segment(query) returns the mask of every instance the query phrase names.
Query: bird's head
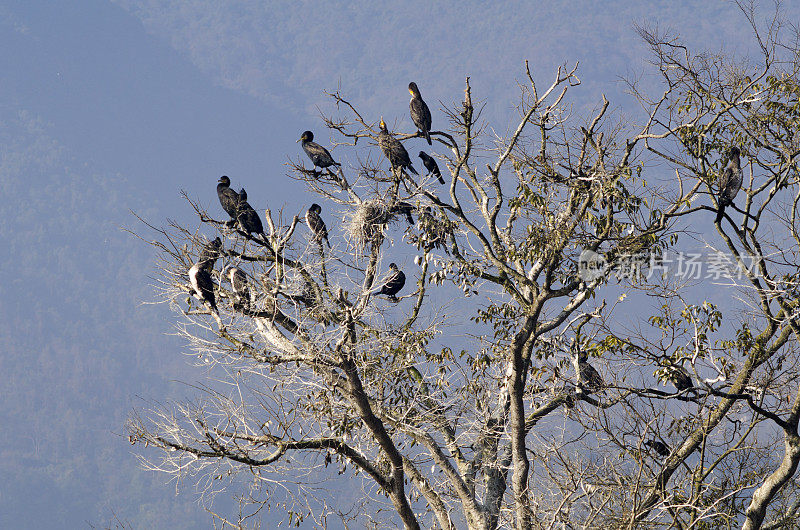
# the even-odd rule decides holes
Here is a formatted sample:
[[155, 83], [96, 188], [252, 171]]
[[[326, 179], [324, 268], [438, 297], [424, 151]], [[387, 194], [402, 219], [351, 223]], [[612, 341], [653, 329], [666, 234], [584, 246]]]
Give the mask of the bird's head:
[[220, 237], [216, 237], [210, 244], [215, 248], [221, 248], [222, 244]]
[[313, 141], [314, 136], [312, 132], [307, 130], [302, 133], [301, 137], [297, 141], [297, 142], [306, 141]]
[[245, 189], [243, 188], [240, 189], [239, 196], [240, 200], [242, 200], [246, 201], [247, 199], [247, 193]]
[[418, 157], [424, 160], [428, 155], [423, 151], [420, 151], [418, 155]]
[[398, 270], [398, 266], [394, 263], [390, 263], [389, 266], [390, 270], [395, 271], [397, 271]]
[[315, 203], [314, 203], [310, 206], [309, 210], [317, 213], [321, 213], [321, 207], [319, 204]]
[[223, 184], [225, 186], [230, 186], [230, 181], [229, 177], [225, 176], [221, 176], [218, 181], [219, 184]]
[[413, 96], [418, 96], [419, 94], [419, 90], [415, 82], [410, 82], [408, 86], [409, 93]]
[[232, 280], [234, 275], [234, 271], [238, 269], [233, 265], [226, 265], [221, 271], [220, 281]]
[[738, 147], [734, 146], [732, 148], [731, 146], [729, 153], [731, 157], [740, 155], [740, 151]]
[[382, 117], [381, 116], [379, 126], [381, 130], [386, 131], [387, 129], [386, 125]]

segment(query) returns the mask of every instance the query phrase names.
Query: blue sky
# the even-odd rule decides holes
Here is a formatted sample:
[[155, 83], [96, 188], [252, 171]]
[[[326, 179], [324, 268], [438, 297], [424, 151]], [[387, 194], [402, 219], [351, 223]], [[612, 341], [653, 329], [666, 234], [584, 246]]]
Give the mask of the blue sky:
[[[299, 156], [296, 140], [304, 129], [320, 130], [318, 108], [330, 109], [322, 90], [340, 87], [369, 116], [408, 126], [407, 82], [415, 79], [431, 107], [461, 99], [464, 76], [471, 76], [474, 96], [486, 102], [485, 118], [501, 134], [510, 125], [524, 58], [548, 81], [558, 64], [580, 62], [583, 85], [577, 95], [575, 112], [586, 113], [605, 92], [619, 111], [633, 114], [636, 109], [618, 78], [646, 70], [646, 52], [632, 27], [635, 21], [671, 27], [693, 45], [742, 53], [751, 45], [737, 9], [728, 2], [483, 2], [378, 4], [374, 2], [270, 2], [132, 1], [0, 2], [0, 233], [3, 280], [0, 284], [0, 393], [3, 397], [0, 438], [0, 528], [69, 528], [110, 525], [115, 515], [137, 528], [193, 528], [210, 522], [188, 485], [167, 484], [167, 478], [140, 470], [121, 432], [126, 415], [142, 398], [162, 400], [190, 395], [185, 385], [204, 376], [180, 354], [186, 348], [170, 333], [170, 317], [164, 307], [141, 304], [154, 298], [149, 279], [154, 265], [152, 251], [120, 228], [136, 226], [130, 209], [155, 222], [192, 219], [179, 194], [184, 189], [214, 209], [216, 178], [225, 173], [247, 188], [254, 207], [302, 211], [313, 199], [285, 176], [287, 158]], [[797, 20], [800, 8], [786, 8], [787, 19]]]

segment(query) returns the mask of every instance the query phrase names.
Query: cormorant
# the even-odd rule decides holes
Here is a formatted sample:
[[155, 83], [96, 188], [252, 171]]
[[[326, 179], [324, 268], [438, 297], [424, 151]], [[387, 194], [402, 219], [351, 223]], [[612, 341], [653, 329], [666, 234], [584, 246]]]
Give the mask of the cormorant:
[[236, 267], [230, 267], [228, 270], [228, 276], [235, 296], [234, 305], [235, 310], [240, 308], [249, 309], [250, 303], [250, 294], [246, 274], [241, 270]]
[[313, 141], [314, 136], [311, 131], [304, 131], [297, 142], [302, 142], [301, 145], [303, 149], [313, 163], [315, 168], [318, 167], [325, 169], [331, 166], [342, 166], [333, 160], [332, 156], [328, 150]]
[[405, 201], [398, 201], [393, 205], [391, 209], [392, 213], [396, 213], [405, 215], [407, 221], [410, 225], [414, 225], [414, 220], [412, 214], [414, 207], [409, 203]]
[[263, 225], [258, 214], [247, 201], [247, 193], [243, 187], [238, 195], [238, 212], [236, 218], [242, 231], [248, 234], [260, 234], [266, 243], [267, 239], [263, 231]]
[[424, 167], [428, 170], [429, 174], [432, 174], [438, 178], [440, 184], [445, 184], [445, 181], [442, 176], [437, 163], [436, 160], [423, 151], [420, 151], [418, 155], [422, 160]]
[[219, 201], [225, 212], [229, 214], [229, 215], [234, 223], [237, 218], [237, 214], [239, 201], [239, 195], [234, 190], [230, 188], [230, 178], [222, 175], [218, 181], [217, 190]]
[[328, 239], [328, 232], [325, 224], [320, 214], [322, 210], [320, 205], [315, 203], [311, 205], [306, 214], [306, 223], [314, 236], [315, 241], [320, 242], [320, 245], [323, 239], [329, 248], [331, 246]]
[[657, 440], [649, 440], [644, 443], [644, 445], [653, 449], [657, 453], [661, 456], [664, 457], [669, 455], [670, 451], [668, 446], [662, 442]]
[[392, 169], [398, 167], [402, 169], [406, 168], [417, 176], [417, 172], [413, 167], [407, 151], [400, 141], [390, 135], [387, 129], [383, 118], [380, 119], [380, 131], [378, 137], [378, 144], [384, 154], [390, 162]]
[[218, 314], [214, 290], [214, 285], [211, 275], [211, 266], [207, 261], [195, 263], [189, 270], [188, 273], [193, 296], [198, 299], [209, 305], [214, 313]]
[[410, 114], [413, 122], [417, 128], [424, 136], [428, 144], [432, 146], [432, 143], [429, 132], [431, 128], [432, 119], [430, 110], [422, 98], [419, 89], [414, 81], [408, 84], [408, 89], [412, 96], [410, 103]]
[[374, 294], [381, 294], [386, 295], [394, 302], [398, 302], [396, 295], [403, 287], [405, 283], [405, 276], [403, 272], [399, 270], [395, 263], [390, 263], [389, 268], [392, 273], [386, 281]]
[[605, 386], [605, 384], [600, 374], [592, 365], [588, 363], [588, 356], [582, 352], [578, 352], [577, 356], [573, 357], [573, 361], [578, 375], [578, 387], [587, 391], [593, 391], [598, 390]]
[[222, 243], [220, 238], [216, 237], [215, 239], [205, 244], [199, 255], [199, 262], [210, 271], [213, 267], [216, 261], [221, 255]]
[[685, 390], [693, 389], [694, 387], [691, 377], [683, 367], [669, 367], [669, 379], [680, 393]]
[[718, 210], [715, 223], [719, 223], [722, 219], [724, 215], [724, 208], [732, 203], [735, 197], [741, 188], [743, 180], [743, 173], [740, 164], [740, 151], [736, 146], [730, 148], [728, 163], [721, 173], [719, 183]]

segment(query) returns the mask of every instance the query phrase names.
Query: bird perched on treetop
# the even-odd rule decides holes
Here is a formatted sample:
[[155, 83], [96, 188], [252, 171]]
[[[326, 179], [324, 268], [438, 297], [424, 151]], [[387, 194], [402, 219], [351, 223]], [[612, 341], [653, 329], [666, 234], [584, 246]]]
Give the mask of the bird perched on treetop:
[[650, 447], [654, 450], [661, 456], [668, 456], [670, 452], [669, 447], [661, 441], [655, 440], [649, 440], [644, 443], [644, 445]]
[[200, 253], [198, 261], [203, 264], [210, 271], [213, 267], [216, 261], [221, 256], [222, 243], [220, 238], [216, 237], [215, 239], [205, 244]]
[[414, 207], [409, 203], [405, 201], [398, 201], [393, 205], [391, 209], [392, 213], [396, 213], [400, 214], [405, 215], [407, 220], [408, 224], [413, 225], [414, 221], [412, 214]]
[[230, 283], [235, 296], [233, 305], [235, 309], [249, 309], [250, 303], [250, 294], [246, 275], [243, 271], [236, 267], [229, 267], [227, 272]]
[[267, 240], [265, 233], [264, 235], [263, 225], [258, 214], [247, 201], [247, 193], [243, 187], [238, 195], [237, 220], [242, 231], [248, 234], [257, 234], [261, 236], [266, 243]]
[[694, 388], [691, 377], [683, 367], [676, 367], [674, 366], [669, 368], [669, 378], [679, 392]]
[[422, 160], [424, 167], [428, 170], [429, 174], [436, 176], [441, 184], [446, 184], [442, 176], [437, 163], [436, 160], [423, 151], [420, 151], [418, 155]]
[[740, 164], [740, 150], [735, 146], [730, 149], [728, 163], [721, 173], [719, 183], [718, 210], [715, 223], [719, 223], [722, 219], [724, 215], [724, 208], [732, 203], [735, 197], [741, 188], [743, 180], [743, 173]]
[[325, 169], [331, 166], [340, 166], [342, 165], [334, 161], [329, 151], [317, 143], [313, 142], [314, 136], [311, 131], [304, 131], [297, 142], [302, 142], [301, 145], [303, 149], [313, 163], [315, 168], [318, 167]]
[[331, 246], [328, 239], [328, 232], [325, 224], [320, 214], [322, 210], [320, 205], [315, 203], [311, 205], [306, 214], [306, 223], [314, 236], [314, 240], [320, 243], [324, 240], [329, 248]]
[[214, 291], [214, 284], [211, 277], [211, 265], [206, 261], [202, 261], [192, 265], [188, 272], [190, 283], [193, 290], [189, 292], [196, 298], [210, 306], [210, 307], [215, 314], [219, 314], [218, 313]]
[[605, 386], [604, 382], [598, 371], [592, 365], [588, 363], [588, 355], [580, 350], [573, 358], [578, 378], [578, 387], [589, 392], [598, 390]]
[[690, 390], [695, 393], [698, 393], [694, 388], [694, 383], [692, 383], [692, 378], [683, 366], [670, 366], [667, 370], [668, 378], [679, 392], [683, 392], [685, 390]]
[[387, 279], [385, 283], [372, 294], [381, 294], [386, 295], [394, 302], [398, 302], [396, 295], [403, 287], [405, 283], [405, 274], [401, 271], [400, 271], [395, 263], [390, 263], [389, 267], [392, 274]]
[[408, 88], [412, 96], [410, 103], [410, 114], [413, 122], [418, 129], [424, 136], [428, 144], [432, 146], [432, 143], [429, 132], [431, 128], [432, 119], [430, 110], [422, 98], [419, 90], [415, 82], [410, 82]]
[[239, 196], [234, 190], [230, 188], [230, 180], [228, 176], [221, 176], [218, 181], [217, 192], [220, 203], [224, 211], [230, 216], [231, 220], [227, 224], [230, 226], [234, 224], [237, 218], [239, 200]]
[[383, 118], [380, 119], [380, 131], [378, 137], [378, 144], [384, 154], [390, 162], [393, 170], [397, 167], [401, 169], [406, 168], [417, 176], [417, 172], [413, 167], [407, 151], [400, 141], [390, 135], [387, 129]]

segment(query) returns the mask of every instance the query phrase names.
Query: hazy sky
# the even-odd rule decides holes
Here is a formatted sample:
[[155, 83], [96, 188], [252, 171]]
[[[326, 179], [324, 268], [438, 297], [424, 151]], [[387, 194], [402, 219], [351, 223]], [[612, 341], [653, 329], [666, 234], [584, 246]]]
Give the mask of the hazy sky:
[[[633, 28], [633, 22], [670, 27], [693, 45], [742, 53], [752, 45], [736, 7], [728, 2], [504, 2], [404, 3], [352, 2], [223, 2], [166, 0], [53, 2], [0, 0], [0, 238], [1, 242], [0, 327], [0, 528], [74, 528], [112, 524], [115, 516], [137, 528], [193, 528], [210, 524], [188, 484], [167, 483], [167, 476], [141, 471], [122, 433], [125, 416], [141, 400], [179, 399], [192, 393], [181, 383], [201, 380], [202, 372], [188, 364], [183, 343], [169, 335], [172, 320], [164, 307], [141, 304], [151, 300], [152, 251], [120, 228], [137, 226], [130, 209], [159, 224], [167, 218], [192, 220], [179, 191], [184, 190], [217, 208], [214, 186], [219, 175], [228, 174], [247, 188], [251, 203], [259, 210], [284, 206], [300, 212], [312, 199], [284, 173], [286, 158], [298, 156], [297, 138], [304, 129], [320, 130], [317, 108], [330, 109], [322, 90], [341, 88], [370, 118], [408, 127], [407, 83], [415, 79], [432, 108], [461, 99], [465, 75], [472, 76], [473, 96], [486, 102], [485, 118], [501, 133], [509, 126], [525, 58], [543, 82], [550, 81], [558, 64], [580, 62], [583, 85], [576, 94], [576, 113], [592, 108], [605, 92], [622, 112], [636, 112], [618, 79], [646, 71], [646, 53]], [[800, 8], [786, 9], [787, 19], [797, 21]]]

